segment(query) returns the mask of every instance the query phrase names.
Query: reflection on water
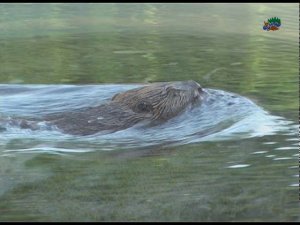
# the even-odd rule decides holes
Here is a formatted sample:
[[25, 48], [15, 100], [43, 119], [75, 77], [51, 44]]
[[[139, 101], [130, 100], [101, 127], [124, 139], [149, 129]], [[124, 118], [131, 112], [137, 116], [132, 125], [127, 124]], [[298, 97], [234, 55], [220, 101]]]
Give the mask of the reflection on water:
[[[124, 85], [130, 83], [183, 80], [194, 79], [214, 95], [216, 90], [225, 90], [225, 97], [229, 93], [236, 93], [247, 98], [232, 105], [226, 105], [227, 100], [220, 97], [213, 103], [185, 114], [157, 129], [144, 130], [134, 129], [109, 135], [81, 138], [65, 135], [57, 131], [37, 131], [21, 130], [16, 127], [0, 130], [0, 221], [300, 221], [298, 196], [299, 182], [297, 121], [298, 115], [299, 25], [299, 4], [254, 4], [0, 4], [0, 64], [0, 116], [40, 116], [48, 112], [61, 111], [100, 104], [109, 99], [114, 93], [132, 88], [140, 84]], [[263, 22], [274, 15], [282, 20], [280, 31], [268, 32], [262, 30]], [[72, 86], [64, 84], [81, 84]], [[22, 85], [7, 85], [15, 83]]]

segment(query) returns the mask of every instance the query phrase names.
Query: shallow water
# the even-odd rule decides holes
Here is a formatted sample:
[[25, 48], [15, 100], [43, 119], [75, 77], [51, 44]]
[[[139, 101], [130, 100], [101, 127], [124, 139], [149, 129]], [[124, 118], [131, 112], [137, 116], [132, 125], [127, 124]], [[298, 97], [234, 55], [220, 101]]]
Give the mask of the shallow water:
[[[0, 27], [2, 31], [0, 38], [0, 118], [38, 117], [46, 114], [101, 104], [107, 101], [116, 93], [139, 86], [146, 82], [185, 80], [193, 79], [204, 87], [208, 95], [201, 106], [191, 109], [164, 124], [152, 128], [136, 127], [110, 134], [81, 137], [64, 134], [57, 130], [48, 130], [47, 125], [36, 131], [26, 130], [0, 121], [0, 221], [300, 221], [299, 186], [298, 118], [299, 22], [298, 4], [48, 4], [0, 4]], [[280, 30], [267, 32], [262, 30], [263, 21], [276, 15], [283, 21]]]

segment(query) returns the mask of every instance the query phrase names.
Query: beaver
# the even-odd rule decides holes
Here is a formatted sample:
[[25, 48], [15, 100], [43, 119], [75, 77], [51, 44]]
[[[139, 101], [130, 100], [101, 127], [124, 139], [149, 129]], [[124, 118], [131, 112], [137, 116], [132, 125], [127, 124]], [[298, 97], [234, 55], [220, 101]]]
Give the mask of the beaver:
[[[139, 122], [143, 121], [151, 125], [159, 124], [172, 118], [183, 112], [188, 106], [201, 102], [204, 92], [201, 85], [194, 81], [190, 80], [188, 81], [166, 82], [154, 83], [120, 93], [114, 95], [107, 103], [94, 107], [86, 107], [71, 111], [48, 114], [42, 120], [48, 122], [53, 125], [54, 125], [65, 133], [75, 135], [89, 135], [97, 133], [101, 131], [105, 133], [110, 133], [131, 127]], [[27, 128], [32, 125], [24, 124], [24, 121], [22, 127]]]

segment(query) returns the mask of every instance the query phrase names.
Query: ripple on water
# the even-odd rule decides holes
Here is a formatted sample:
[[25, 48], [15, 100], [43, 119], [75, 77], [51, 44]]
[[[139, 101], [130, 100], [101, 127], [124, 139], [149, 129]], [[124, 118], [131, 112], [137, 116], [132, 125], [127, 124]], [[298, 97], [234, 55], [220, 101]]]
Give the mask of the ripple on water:
[[242, 168], [248, 167], [251, 165], [249, 164], [237, 164], [235, 165], [229, 166], [226, 168], [235, 168], [233, 169]]
[[276, 144], [278, 142], [266, 142], [262, 143], [265, 144], [270, 145], [268, 144], [272, 145], [270, 144]]
[[255, 152], [251, 153], [253, 154], [263, 154], [269, 152], [267, 151], [257, 151]]
[[[19, 152], [31, 151], [82, 152], [91, 151], [88, 149], [76, 149], [77, 142], [87, 142], [88, 146], [93, 145], [94, 149], [101, 150], [112, 150], [116, 148], [136, 148], [159, 145], [168, 146], [180, 145], [208, 141], [233, 140], [271, 135], [279, 131], [290, 131], [290, 122], [281, 117], [271, 115], [255, 104], [251, 100], [233, 93], [227, 92], [221, 90], [205, 89], [207, 96], [200, 106], [187, 111], [181, 115], [170, 120], [165, 123], [158, 126], [147, 128], [142, 126], [138, 127], [134, 127], [109, 134], [98, 134], [82, 137], [77, 137], [60, 133], [58, 129], [48, 130], [31, 131], [12, 126], [1, 132], [0, 138], [5, 143], [15, 139], [33, 139], [43, 142], [51, 140], [54, 146], [60, 146], [61, 141], [70, 143], [71, 149], [47, 148], [34, 149], [30, 148], [21, 148]], [[59, 112], [80, 107], [93, 106], [101, 104], [116, 93], [141, 86], [142, 85], [122, 85], [109, 84], [105, 85], [22, 85], [4, 86], [0, 85], [0, 93], [2, 86], [4, 92], [9, 93], [10, 86], [14, 91], [23, 90], [26, 86], [26, 95], [23, 93], [5, 95], [1, 101], [4, 110], [3, 113], [7, 116], [17, 115], [18, 116], [23, 115], [35, 117], [46, 112]], [[257, 151], [252, 154], [262, 154], [267, 152]], [[274, 144], [278, 142], [266, 142], [263, 144]]]
[[287, 168], [291, 169], [298, 169], [300, 167], [298, 166], [291, 166]]
[[290, 157], [278, 157], [280, 158], [276, 158], [272, 159], [277, 161], [278, 160], [289, 160], [294, 158]]
[[283, 147], [275, 148], [275, 150], [292, 150], [297, 149], [298, 151], [299, 147], [290, 146], [288, 147]]
[[299, 141], [299, 138], [287, 138], [286, 141]]

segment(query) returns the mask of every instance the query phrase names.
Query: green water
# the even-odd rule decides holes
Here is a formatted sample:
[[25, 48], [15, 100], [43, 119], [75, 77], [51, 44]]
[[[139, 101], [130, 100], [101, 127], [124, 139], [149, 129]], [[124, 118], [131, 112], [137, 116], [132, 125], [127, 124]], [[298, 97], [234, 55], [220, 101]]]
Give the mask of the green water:
[[[132, 4], [0, 4], [0, 83], [39, 84], [136, 83], [193, 79], [206, 87], [234, 92], [249, 98], [274, 115], [282, 116], [298, 124], [299, 38], [299, 4]], [[9, 155], [5, 154], [5, 148], [0, 149], [0, 221], [300, 221], [298, 150], [298, 133], [291, 134], [279, 133], [272, 135], [241, 140], [206, 142], [166, 148], [103, 151], [99, 149], [89, 153], [60, 155], [33, 153]], [[262, 28], [263, 22], [273, 16], [280, 17], [282, 24], [279, 30], [266, 32]], [[23, 143], [21, 138], [10, 144]], [[236, 168], [232, 165], [246, 165]]]

